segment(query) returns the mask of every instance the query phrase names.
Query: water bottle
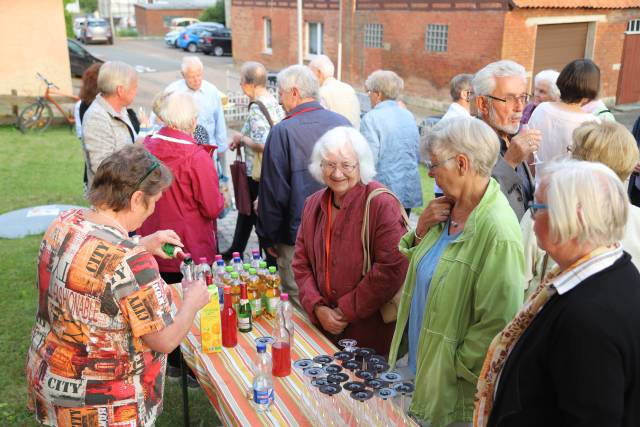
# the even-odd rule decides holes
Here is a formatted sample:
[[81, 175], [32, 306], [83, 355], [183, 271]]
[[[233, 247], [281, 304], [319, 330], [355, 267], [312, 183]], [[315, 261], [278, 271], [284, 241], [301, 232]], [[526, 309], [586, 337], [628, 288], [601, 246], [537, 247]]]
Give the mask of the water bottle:
[[193, 260], [190, 253], [182, 253], [182, 261], [180, 265], [180, 271], [183, 277], [183, 280], [188, 281], [192, 281], [195, 279], [194, 270], [194, 265]]
[[284, 324], [289, 334], [290, 339], [290, 343], [293, 344], [294, 334], [293, 311], [293, 307], [289, 301], [288, 294], [286, 293], [281, 293], [280, 298], [280, 302], [278, 306], [278, 312], [277, 316], [281, 316], [284, 320]]
[[196, 268], [196, 278], [204, 281], [207, 283], [209, 282], [212, 275], [211, 268], [206, 257], [200, 257], [199, 262]]
[[239, 273], [240, 274], [243, 270], [243, 262], [239, 252], [233, 252], [233, 258], [231, 264], [233, 266], [233, 270]]
[[253, 249], [251, 250], [252, 254], [251, 267], [256, 269], [257, 271], [260, 267], [260, 263], [263, 261], [261, 257], [260, 250], [258, 249]]
[[225, 262], [220, 255], [220, 259], [217, 259], [218, 255], [216, 255], [215, 269], [213, 273], [213, 280], [214, 284], [218, 287], [219, 302], [222, 307], [223, 303], [223, 293], [225, 282], [224, 284], [225, 266]]
[[257, 346], [258, 357], [255, 375], [253, 382], [253, 401], [257, 411], [260, 412], [268, 411], [274, 400], [274, 393], [272, 375], [272, 364], [270, 355], [266, 351], [266, 345], [263, 343], [258, 343]]

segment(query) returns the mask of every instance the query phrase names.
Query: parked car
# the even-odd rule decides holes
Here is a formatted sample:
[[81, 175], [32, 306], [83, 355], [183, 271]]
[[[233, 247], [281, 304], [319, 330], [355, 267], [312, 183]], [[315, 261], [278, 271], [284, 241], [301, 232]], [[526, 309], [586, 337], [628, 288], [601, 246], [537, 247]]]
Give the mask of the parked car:
[[82, 28], [85, 24], [87, 18], [83, 16], [79, 17], [76, 17], [73, 22], [73, 30], [75, 37], [76, 40], [80, 40], [82, 29]]
[[172, 31], [181, 31], [190, 25], [195, 24], [200, 22], [199, 19], [190, 17], [179, 17], [171, 19], [169, 29]]
[[201, 33], [206, 30], [213, 30], [225, 27], [221, 24], [212, 22], [199, 22], [201, 23], [190, 25], [181, 32], [178, 38], [178, 47], [189, 52], [194, 53], [198, 51], [198, 43]]
[[110, 25], [106, 20], [98, 18], [89, 18], [84, 25], [81, 25], [81, 34], [80, 39], [83, 44], [91, 42], [103, 41], [113, 45], [113, 37]]
[[94, 56], [81, 45], [72, 39], [67, 39], [70, 64], [71, 68], [71, 74], [74, 76], [81, 77], [86, 69], [95, 63], [103, 63], [104, 61]]
[[182, 30], [172, 30], [165, 34], [164, 40], [166, 45], [170, 47], [177, 48], [178, 46], [177, 42], [179, 37]]
[[232, 38], [230, 29], [226, 28], [211, 30], [205, 30], [200, 34], [200, 38], [197, 45], [199, 50], [206, 54], [214, 54], [215, 56], [230, 55], [232, 54]]

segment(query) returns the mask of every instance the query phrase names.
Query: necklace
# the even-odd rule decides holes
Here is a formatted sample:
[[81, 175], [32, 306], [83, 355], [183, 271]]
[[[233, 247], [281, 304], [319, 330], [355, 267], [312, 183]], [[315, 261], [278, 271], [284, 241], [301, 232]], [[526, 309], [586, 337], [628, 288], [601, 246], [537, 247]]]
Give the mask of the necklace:
[[98, 211], [95, 207], [91, 206], [90, 209], [93, 212], [97, 215], [110, 221], [112, 223], [110, 224], [103, 224], [105, 225], [109, 225], [115, 228], [126, 236], [128, 236], [128, 232], [126, 230], [116, 219], [109, 216]]

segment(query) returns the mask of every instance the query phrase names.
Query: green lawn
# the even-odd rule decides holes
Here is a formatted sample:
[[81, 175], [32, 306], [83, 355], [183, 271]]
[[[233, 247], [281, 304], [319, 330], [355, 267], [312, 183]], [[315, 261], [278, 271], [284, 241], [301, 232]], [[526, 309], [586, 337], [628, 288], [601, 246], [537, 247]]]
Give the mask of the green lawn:
[[[30, 206], [55, 203], [66, 204], [86, 205], [82, 192], [82, 178], [83, 158], [80, 142], [67, 128], [53, 129], [41, 135], [25, 136], [12, 128], [0, 128], [0, 213]], [[39, 245], [42, 235], [16, 240], [0, 239], [0, 358], [2, 365], [0, 372], [0, 426], [37, 426], [35, 419], [25, 410], [26, 386], [24, 378], [24, 364], [36, 307], [37, 295], [35, 284], [35, 263]], [[189, 391], [190, 403], [191, 426], [216, 426], [221, 424], [202, 390]], [[165, 409], [156, 426], [176, 426], [182, 423], [182, 405], [179, 383], [167, 382], [165, 393]]]

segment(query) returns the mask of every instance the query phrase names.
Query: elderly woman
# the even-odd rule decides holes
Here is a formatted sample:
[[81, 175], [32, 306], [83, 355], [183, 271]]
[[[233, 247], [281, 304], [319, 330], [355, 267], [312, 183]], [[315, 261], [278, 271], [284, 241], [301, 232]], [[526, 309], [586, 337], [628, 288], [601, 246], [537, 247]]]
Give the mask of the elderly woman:
[[386, 186], [398, 196], [409, 215], [411, 208], [422, 206], [422, 196], [418, 166], [420, 137], [414, 117], [407, 109], [400, 107], [397, 100], [403, 90], [404, 82], [395, 72], [386, 70], [379, 70], [374, 72], [366, 79], [365, 86], [371, 102], [372, 109], [361, 119], [360, 130], [370, 146], [374, 156], [375, 168], [377, 172], [376, 179]]
[[460, 117], [451, 119], [436, 127], [429, 141], [430, 172], [444, 192], [444, 196], [431, 201], [420, 217], [416, 229], [405, 234], [400, 243], [400, 249], [410, 261], [398, 312], [398, 318], [390, 352], [390, 364], [395, 367], [405, 333], [408, 338], [408, 368], [415, 376], [416, 388], [409, 411], [423, 423], [436, 427], [471, 422], [476, 383], [487, 349], [492, 339], [517, 311], [522, 301], [522, 244], [517, 219], [499, 185], [490, 175], [499, 153], [499, 144], [494, 132], [488, 125], [478, 119]]
[[127, 112], [127, 108], [134, 100], [137, 90], [137, 74], [134, 68], [125, 63], [117, 61], [110, 61], [103, 64], [100, 68], [97, 81], [97, 88], [99, 92], [82, 118], [83, 124], [83, 144], [87, 169], [88, 187], [90, 188], [95, 173], [102, 160], [126, 145], [134, 143], [136, 139], [136, 131]]
[[[359, 347], [372, 347], [380, 354], [387, 354], [395, 325], [394, 319], [383, 319], [381, 309], [398, 292], [406, 271], [407, 263], [397, 250], [397, 243], [406, 230], [402, 207], [394, 195], [372, 179], [375, 174], [371, 150], [359, 132], [349, 127], [337, 127], [325, 134], [314, 146], [309, 169], [314, 178], [328, 187], [311, 195], [306, 201], [296, 244], [292, 268], [299, 287], [300, 302], [312, 322], [320, 326], [325, 335], [335, 343], [342, 338], [357, 339]], [[364, 222], [369, 244], [365, 246], [361, 236]]]
[[[603, 163], [614, 171], [622, 182], [626, 182], [639, 159], [639, 152], [634, 137], [623, 125], [613, 122], [604, 122], [600, 124], [589, 122], [581, 125], [573, 133], [573, 143], [571, 147], [571, 154], [574, 159]], [[525, 215], [521, 221], [525, 254], [525, 299], [536, 290], [539, 284], [544, 278], [556, 265], [552, 258], [539, 247], [534, 232], [533, 215]], [[621, 246], [632, 256], [632, 262], [640, 269], [640, 208], [629, 204], [629, 216]]]
[[[266, 89], [267, 79], [267, 70], [263, 65], [257, 62], [245, 62], [240, 70], [241, 78], [240, 85], [244, 93], [251, 101], [249, 105], [249, 113], [240, 134], [235, 134], [229, 148], [235, 151], [244, 146], [245, 159], [247, 171], [248, 186], [252, 204], [258, 196], [262, 157], [266, 140], [272, 126], [280, 122], [284, 117], [284, 111], [275, 97]], [[233, 240], [231, 246], [222, 256], [226, 259], [230, 259], [233, 252], [244, 253], [252, 230], [258, 218], [252, 209], [251, 215], [238, 214]], [[267, 253], [269, 265], [275, 265], [275, 259]]]
[[540, 245], [557, 264], [518, 314], [491, 343], [478, 384], [478, 397], [474, 421], [476, 426], [544, 426], [548, 425], [595, 426], [637, 426], [640, 421], [640, 327], [640, 274], [618, 243], [624, 236], [629, 204], [622, 182], [608, 167], [598, 163], [570, 160], [549, 165], [541, 171], [541, 184], [537, 189], [533, 206], [536, 236]]
[[554, 70], [548, 69], [538, 72], [534, 79], [534, 93], [533, 100], [523, 109], [521, 120], [521, 124], [527, 124], [533, 112], [540, 103], [545, 102], [556, 102], [560, 100], [560, 92], [556, 84], [559, 73]]
[[558, 77], [556, 84], [560, 92], [560, 102], [547, 102], [540, 104], [532, 114], [528, 124], [530, 128], [541, 131], [541, 139], [537, 154], [537, 161], [542, 163], [557, 159], [568, 158], [567, 148], [571, 145], [573, 130], [581, 124], [588, 121], [601, 121], [593, 115], [582, 110], [583, 106], [597, 97], [600, 86], [600, 71], [598, 66], [592, 61], [588, 59], [576, 59], [565, 66]]
[[170, 230], [160, 231], [138, 241], [128, 237], [154, 210], [155, 205], [171, 182], [171, 172], [141, 146], [128, 146], [107, 157], [98, 168], [88, 198], [93, 207], [63, 212], [50, 226], [41, 243], [38, 264], [39, 305], [26, 365], [29, 400], [29, 408], [34, 409], [38, 421], [47, 425], [72, 425], [79, 419], [82, 425], [121, 425], [152, 426], [162, 411], [164, 367], [167, 353], [177, 347], [188, 331], [196, 314], [210, 299], [203, 282], [193, 282], [186, 288], [183, 305], [177, 313], [172, 313], [170, 292], [160, 276], [153, 256], [166, 257], [160, 248], [163, 243], [181, 244], [177, 235]]

